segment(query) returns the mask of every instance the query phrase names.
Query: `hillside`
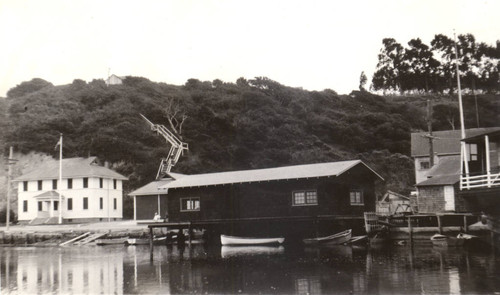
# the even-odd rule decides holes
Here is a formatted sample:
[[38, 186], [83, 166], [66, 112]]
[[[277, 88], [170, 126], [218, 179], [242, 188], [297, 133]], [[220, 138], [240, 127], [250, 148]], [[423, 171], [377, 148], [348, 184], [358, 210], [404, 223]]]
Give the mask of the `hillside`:
[[[153, 82], [141, 77], [127, 77], [122, 85], [107, 86], [102, 80], [94, 80], [88, 83], [79, 79], [68, 85], [55, 86], [40, 79], [25, 82], [8, 92], [16, 94], [0, 101], [0, 110], [8, 115], [1, 120], [4, 155], [11, 144], [19, 153], [39, 152], [58, 157], [54, 148], [60, 133], [64, 134], [64, 157], [93, 155], [112, 163], [112, 167], [130, 179], [126, 188], [128, 192], [154, 179], [160, 159], [168, 152], [169, 147], [162, 138], [153, 133], [139, 115], [143, 114], [155, 123], [163, 124], [178, 134], [189, 146], [189, 151], [172, 170], [181, 173], [198, 173], [269, 167], [360, 158], [382, 175], [387, 181], [379, 187], [379, 194], [388, 189], [407, 194], [414, 184], [413, 165], [410, 156], [410, 132], [426, 129], [426, 99], [432, 99], [434, 108], [433, 129], [438, 130], [451, 129], [452, 125], [459, 127], [457, 103], [451, 97], [379, 96], [363, 91], [355, 91], [348, 95], [339, 95], [333, 90], [311, 91], [288, 87], [267, 78], [240, 79], [235, 83], [225, 83], [219, 80], [208, 82], [191, 79], [181, 86]], [[494, 126], [499, 120], [499, 97], [494, 95], [479, 95], [477, 99], [481, 127]], [[475, 99], [467, 95], [464, 100], [468, 128], [475, 127]]]

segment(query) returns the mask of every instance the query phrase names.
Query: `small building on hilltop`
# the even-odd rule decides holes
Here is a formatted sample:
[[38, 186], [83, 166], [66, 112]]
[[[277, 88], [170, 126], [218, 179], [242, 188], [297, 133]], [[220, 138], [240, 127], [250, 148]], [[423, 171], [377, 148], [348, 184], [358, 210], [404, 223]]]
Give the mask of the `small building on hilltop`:
[[[96, 156], [87, 158], [68, 158], [62, 160], [62, 183], [59, 182], [59, 161], [46, 162], [34, 170], [13, 180], [18, 183], [18, 222], [26, 224], [38, 224], [57, 223], [61, 212], [63, 223], [73, 223], [118, 220], [123, 218], [122, 206], [123, 202], [123, 183], [127, 178], [108, 168], [98, 164]], [[62, 198], [62, 204], [58, 203]]]
[[124, 81], [125, 77], [120, 77], [113, 74], [106, 79], [106, 85], [119, 85], [123, 84], [123, 79]]
[[[169, 222], [177, 222], [225, 220], [292, 220], [302, 218], [334, 218], [353, 217], [362, 218], [364, 212], [375, 212], [375, 181], [384, 179], [360, 160], [346, 161], [272, 168], [203, 174], [189, 175], [169, 173], [170, 178], [153, 182], [131, 193], [135, 201], [135, 218], [140, 219], [151, 219], [156, 211], [160, 211], [163, 218], [167, 213]], [[271, 222], [265, 227], [272, 227]]]

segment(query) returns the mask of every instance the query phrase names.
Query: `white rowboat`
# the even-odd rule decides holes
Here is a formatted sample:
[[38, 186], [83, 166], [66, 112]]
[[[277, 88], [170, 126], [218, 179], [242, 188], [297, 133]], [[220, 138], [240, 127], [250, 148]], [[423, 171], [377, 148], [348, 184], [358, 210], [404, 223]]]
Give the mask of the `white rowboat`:
[[230, 236], [224, 235], [220, 236], [221, 240], [221, 244], [224, 245], [258, 245], [277, 244], [281, 244], [284, 242], [285, 238], [281, 237], [275, 238], [266, 238], [244, 237]]

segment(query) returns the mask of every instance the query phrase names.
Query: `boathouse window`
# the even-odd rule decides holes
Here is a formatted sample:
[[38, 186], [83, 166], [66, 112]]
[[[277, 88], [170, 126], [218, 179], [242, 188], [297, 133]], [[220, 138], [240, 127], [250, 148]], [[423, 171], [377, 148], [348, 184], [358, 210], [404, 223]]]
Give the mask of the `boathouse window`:
[[86, 177], [84, 178], [83, 179], [83, 188], [88, 188], [88, 178]]
[[477, 161], [478, 159], [478, 153], [477, 144], [467, 144], [466, 147], [467, 153], [467, 157], [468, 161]]
[[68, 180], [67, 178], [67, 187], [68, 189], [72, 189], [73, 185], [73, 179], [69, 178]]
[[99, 187], [102, 188], [103, 188], [103, 178], [99, 178]]
[[364, 199], [362, 190], [351, 190], [350, 193], [350, 201], [351, 205], [364, 205]]
[[99, 202], [99, 207], [102, 211], [103, 207], [103, 199], [104, 198], [100, 197]]
[[43, 188], [43, 182], [44, 181], [40, 180], [38, 182], [38, 190], [42, 190]]
[[23, 184], [23, 191], [28, 191], [28, 181], [24, 181]]
[[430, 169], [430, 162], [428, 161], [421, 161], [420, 164], [420, 170], [425, 170]]
[[52, 182], [52, 189], [55, 190], [57, 189], [57, 185], [58, 183], [56, 179], [53, 179]]
[[23, 202], [23, 212], [27, 212], [28, 210], [28, 202], [29, 201], [25, 200]]
[[67, 210], [72, 210], [73, 208], [73, 202], [72, 198], [68, 198], [67, 201]]
[[83, 200], [83, 208], [84, 210], [88, 209], [88, 197], [84, 197]]
[[310, 190], [308, 191], [294, 191], [293, 193], [293, 197], [292, 202], [293, 206], [318, 205], [317, 196], [317, 192], [314, 190]]
[[200, 199], [198, 198], [183, 198], [179, 201], [181, 201], [181, 211], [199, 211], [200, 209]]

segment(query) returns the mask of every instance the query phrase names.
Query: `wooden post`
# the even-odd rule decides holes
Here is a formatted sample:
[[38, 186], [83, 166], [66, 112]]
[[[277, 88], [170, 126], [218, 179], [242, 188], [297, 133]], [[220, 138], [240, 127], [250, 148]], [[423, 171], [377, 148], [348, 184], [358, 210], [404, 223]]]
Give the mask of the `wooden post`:
[[6, 213], [6, 231], [9, 231], [10, 221], [10, 208], [11, 188], [12, 173], [13, 157], [13, 148], [12, 145], [9, 149], [9, 157], [7, 161], [8, 168], [7, 183]]
[[316, 216], [313, 222], [314, 222], [315, 234], [316, 239], [318, 237], [319, 237], [318, 221], [317, 216]]
[[467, 216], [468, 215], [464, 215], [463, 217], [464, 225], [464, 232], [467, 233], [468, 231]]
[[439, 234], [442, 234], [442, 230], [441, 217], [440, 215], [436, 215], [437, 219], [438, 225]]
[[411, 216], [408, 216], [408, 226], [409, 240], [410, 246], [413, 243], [412, 230]]
[[153, 258], [153, 229], [151, 226], [149, 229], [149, 236], [150, 252], [150, 259], [152, 262]]
[[189, 222], [188, 231], [189, 240], [188, 241], [189, 246], [191, 249], [192, 235], [192, 231], [191, 222]]

